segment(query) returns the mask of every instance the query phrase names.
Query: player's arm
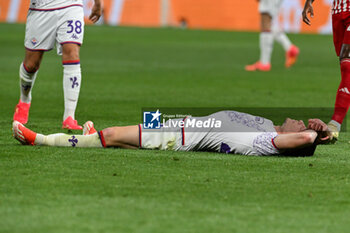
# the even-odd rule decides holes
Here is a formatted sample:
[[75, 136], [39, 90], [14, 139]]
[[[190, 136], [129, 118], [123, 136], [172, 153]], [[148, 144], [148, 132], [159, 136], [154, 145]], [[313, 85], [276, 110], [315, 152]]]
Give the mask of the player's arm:
[[100, 18], [102, 13], [102, 9], [101, 0], [94, 0], [94, 4], [92, 8], [91, 15], [90, 13], [89, 19], [94, 23], [96, 23], [99, 19]]
[[314, 14], [312, 3], [315, 1], [313, 0], [306, 0], [305, 3], [304, 8], [302, 12], [302, 16], [303, 22], [310, 26], [311, 24], [311, 22], [309, 18], [308, 19], [308, 14], [310, 14], [310, 17], [313, 18]]
[[308, 129], [304, 131], [300, 132], [294, 133], [279, 134], [274, 140], [275, 145], [279, 149], [290, 149], [302, 147], [307, 146], [314, 144], [325, 144], [329, 142], [330, 138], [330, 131], [327, 125], [319, 119], [309, 119], [308, 124]]
[[280, 134], [274, 138], [274, 143], [277, 148], [282, 150], [283, 149], [290, 149], [302, 147], [312, 145], [315, 141], [318, 135], [316, 131], [309, 129], [304, 131], [295, 133], [290, 133]]

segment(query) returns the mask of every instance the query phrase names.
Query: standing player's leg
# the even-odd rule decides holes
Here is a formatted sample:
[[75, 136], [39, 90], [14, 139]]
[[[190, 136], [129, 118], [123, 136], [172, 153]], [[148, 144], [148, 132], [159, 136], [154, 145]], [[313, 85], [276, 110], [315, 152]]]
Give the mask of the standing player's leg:
[[269, 69], [270, 69], [271, 65], [271, 56], [273, 48], [273, 35], [271, 31], [272, 23], [272, 16], [268, 13], [262, 13], [261, 16], [261, 23], [260, 44], [260, 61], [263, 66]]
[[[277, 12], [276, 10], [275, 20], [272, 27], [272, 31], [274, 35], [274, 40], [275, 40], [282, 45], [282, 46], [285, 51], [285, 56], [286, 58], [285, 63], [285, 67], [288, 68], [295, 64], [297, 60], [299, 53], [299, 48], [291, 43], [290, 39], [288, 37], [280, 27], [277, 20], [278, 19], [278, 15], [280, 12], [280, 6], [282, 5], [282, 1], [278, 0], [276, 0], [276, 4], [278, 8]], [[300, 3], [296, 3], [296, 1], [283, 1], [284, 6], [288, 8], [295, 6], [294, 7], [295, 9], [299, 8]], [[283, 16], [289, 19], [289, 15], [290, 11], [285, 8], [285, 10], [281, 13], [283, 14], [287, 12], [288, 14]], [[298, 20], [299, 22], [298, 17], [293, 17]]]
[[78, 125], [75, 119], [75, 112], [77, 105], [80, 91], [81, 83], [81, 71], [79, 55], [80, 45], [72, 43], [66, 43], [62, 45], [62, 53], [63, 75], [63, 79], [64, 101], [64, 106], [65, 106], [63, 118], [63, 128], [80, 130], [83, 128]]
[[33, 86], [37, 75], [38, 71], [43, 55], [43, 51], [31, 51], [26, 48], [24, 61], [21, 64], [19, 69], [20, 85], [20, 98], [19, 102], [16, 106], [15, 112], [13, 118], [13, 120], [19, 121], [23, 124], [27, 124], [29, 112], [32, 97], [31, 92]]
[[271, 63], [270, 65], [272, 51], [273, 49], [273, 43], [274, 39], [271, 30], [272, 16], [268, 13], [261, 13], [261, 27], [260, 40], [259, 38], [260, 44], [260, 60], [257, 62], [251, 65], [247, 65], [245, 68], [246, 71], [269, 71], [271, 68]]
[[31, 102], [31, 91], [38, 72], [39, 66], [40, 66], [44, 51], [47, 51], [53, 48], [55, 40], [56, 29], [55, 26], [57, 22], [54, 16], [54, 12], [45, 12], [29, 10], [27, 17], [24, 46], [26, 48], [24, 61], [21, 63], [19, 72], [20, 80], [20, 87], [21, 95], [20, 100], [16, 107], [15, 113], [13, 119], [25, 124], [28, 120], [28, 115]]
[[286, 53], [285, 54], [286, 59], [285, 62], [285, 67], [288, 68], [289, 68], [295, 64], [297, 60], [299, 53], [299, 48], [291, 43], [290, 39], [288, 37], [283, 31], [279, 29], [277, 25], [272, 27], [273, 28], [272, 31], [274, 36], [274, 40], [281, 44]]
[[350, 33], [346, 30], [350, 24], [350, 18], [349, 16], [347, 22], [343, 20], [343, 14], [350, 16], [350, 14], [347, 12], [340, 14], [334, 14], [332, 17], [333, 35], [333, 39], [336, 52], [339, 57], [341, 73], [341, 81], [337, 91], [334, 112], [332, 119], [329, 123], [328, 126], [333, 133], [333, 138], [336, 139], [338, 138], [342, 123], [345, 117], [350, 105]]
[[331, 122], [327, 125], [332, 129], [333, 135], [337, 140], [338, 136], [338, 132], [341, 130], [341, 125], [348, 111], [350, 104], [350, 44], [343, 44], [341, 50], [339, 58], [340, 62], [341, 76], [341, 81], [339, 86], [337, 92], [334, 111]]
[[65, 8], [59, 12], [59, 26], [56, 39], [58, 45], [58, 52], [62, 57], [62, 61], [64, 73], [63, 78], [64, 100], [65, 108], [63, 118], [62, 128], [77, 130], [81, 130], [82, 128], [75, 119], [75, 111], [77, 106], [81, 84], [81, 75], [80, 60], [79, 56], [80, 48], [83, 42], [84, 32], [84, 15], [83, 8], [79, 6]]

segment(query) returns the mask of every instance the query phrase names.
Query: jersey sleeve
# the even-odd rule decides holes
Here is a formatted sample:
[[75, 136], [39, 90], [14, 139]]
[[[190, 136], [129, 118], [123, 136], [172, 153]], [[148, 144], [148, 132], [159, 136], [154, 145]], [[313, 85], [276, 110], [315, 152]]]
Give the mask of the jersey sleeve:
[[259, 155], [273, 155], [280, 154], [280, 152], [277, 148], [274, 143], [274, 139], [278, 134], [275, 132], [267, 132], [259, 134], [254, 140], [253, 143], [253, 148], [257, 151]]

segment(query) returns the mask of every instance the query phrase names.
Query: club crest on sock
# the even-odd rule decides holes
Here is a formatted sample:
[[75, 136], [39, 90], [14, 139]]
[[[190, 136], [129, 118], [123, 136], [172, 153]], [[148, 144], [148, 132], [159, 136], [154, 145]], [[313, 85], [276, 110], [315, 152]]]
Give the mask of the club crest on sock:
[[72, 136], [68, 141], [71, 143], [72, 147], [75, 147], [78, 142], [78, 139], [74, 136]]
[[77, 81], [77, 77], [71, 77], [70, 80], [72, 83], [72, 88], [76, 87], [74, 86], [78, 87], [79, 85], [79, 83]]

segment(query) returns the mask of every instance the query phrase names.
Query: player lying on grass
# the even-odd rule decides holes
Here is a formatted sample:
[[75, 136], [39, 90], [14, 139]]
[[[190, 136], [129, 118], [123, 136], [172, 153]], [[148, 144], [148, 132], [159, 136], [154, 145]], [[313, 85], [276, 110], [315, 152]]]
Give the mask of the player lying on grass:
[[16, 121], [13, 122], [13, 136], [23, 144], [34, 145], [62, 146], [79, 147], [117, 147], [131, 149], [141, 148], [146, 149], [172, 150], [179, 151], [208, 151], [249, 155], [275, 155], [280, 154], [284, 155], [305, 156], [313, 155], [316, 145], [326, 143], [330, 140], [330, 134], [327, 125], [318, 119], [310, 119], [307, 128], [302, 121], [293, 120], [288, 117], [281, 126], [274, 126], [272, 121], [264, 118], [244, 113], [233, 111], [222, 111], [203, 117], [193, 117], [189, 116], [184, 119], [175, 119], [167, 121], [160, 129], [146, 129], [142, 124], [138, 125], [119, 127], [110, 127], [97, 132], [94, 127], [93, 123], [89, 121], [84, 124], [83, 135], [70, 135], [61, 133], [48, 135], [39, 134], [28, 129], [20, 123]]

